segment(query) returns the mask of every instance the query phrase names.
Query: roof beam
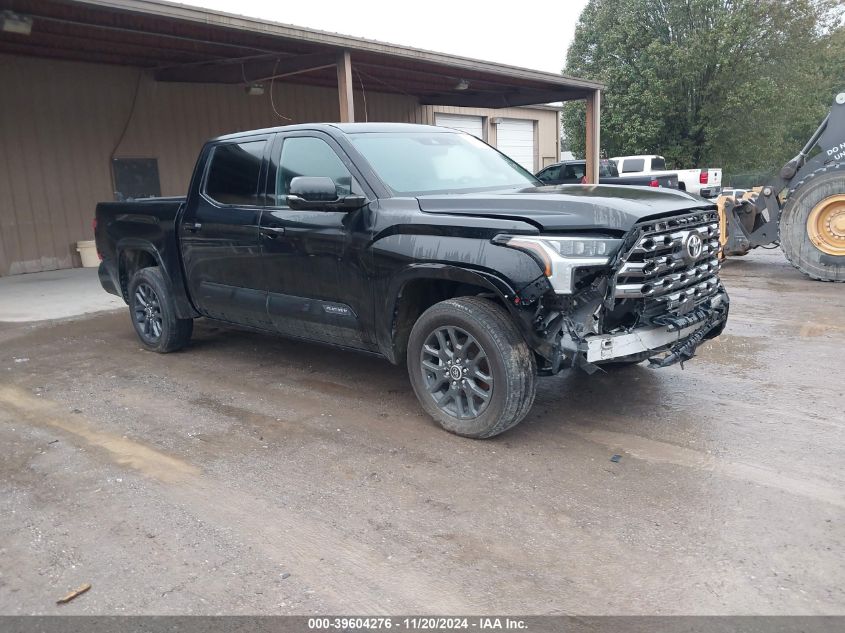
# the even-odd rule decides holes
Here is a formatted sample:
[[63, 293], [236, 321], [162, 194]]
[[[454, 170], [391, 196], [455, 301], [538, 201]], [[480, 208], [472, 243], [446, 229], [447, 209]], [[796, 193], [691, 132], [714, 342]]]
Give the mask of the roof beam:
[[136, 67], [137, 68], [151, 68], [155, 66], [155, 62], [128, 58], [118, 54], [110, 54], [99, 52], [52, 48], [27, 44], [13, 43], [0, 40], [0, 54], [6, 54], [37, 57], [67, 61], [74, 61]]
[[205, 64], [191, 64], [184, 66], [173, 66], [155, 71], [155, 81], [168, 82], [219, 83], [240, 84], [267, 80], [335, 66], [337, 59], [336, 53], [316, 54], [261, 59], [246, 61], [223, 61]]
[[122, 34], [132, 37], [152, 37], [194, 46], [198, 44], [223, 49], [247, 51], [272, 54], [274, 51], [257, 47], [253, 45], [231, 43], [231, 42], [173, 34], [136, 28], [131, 28], [80, 20], [43, 15], [27, 10], [26, 13], [33, 16], [37, 22], [50, 22], [88, 29], [95, 29], [109, 33]]
[[[410, 78], [415, 75], [430, 78], [437, 78], [441, 83], [445, 80], [453, 84], [462, 79], [467, 79], [471, 87], [483, 90], [495, 90], [514, 85], [514, 81], [512, 77], [496, 75], [477, 76], [477, 73], [459, 72], [446, 67], [422, 66], [418, 64], [413, 67], [408, 67], [407, 63], [391, 64], [387, 60], [379, 63], [368, 61], [359, 61], [356, 56], [356, 67], [361, 68], [377, 69], [382, 76], [387, 73], [398, 76], [406, 80], [417, 81]], [[539, 90], [548, 85], [540, 87], [536, 85], [526, 85], [524, 89], [532, 89]]]
[[484, 93], [474, 92], [459, 92], [428, 94], [420, 97], [420, 104], [425, 105], [434, 105], [468, 107], [503, 108], [533, 105], [587, 98], [593, 90], [577, 90], [563, 88], [556, 90], [516, 90]]
[[572, 88], [590, 90], [604, 88], [597, 82], [566, 77], [558, 74], [527, 69], [380, 42], [295, 26], [276, 23], [267, 20], [152, 0], [76, 0], [75, 4], [121, 12], [130, 12], [137, 16], [151, 16], [176, 22], [200, 24], [203, 29], [218, 28], [231, 32], [238, 31], [267, 39], [285, 40], [311, 44], [317, 46], [350, 51], [356, 58], [358, 53], [372, 53], [409, 61], [413, 63], [429, 63], [454, 69], [449, 73], [461, 70], [510, 77], [523, 81], [532, 81], [559, 86], [563, 89]]
[[122, 42], [118, 47], [115, 43], [97, 39], [82, 38], [70, 35], [40, 32], [31, 36], [11, 36], [3, 41], [13, 44], [18, 44], [41, 47], [52, 50], [70, 52], [81, 52], [111, 56], [118, 55], [126, 59], [135, 60], [139, 63], [150, 65], [160, 65], [167, 62], [172, 63], [175, 57], [184, 63], [202, 61], [208, 62], [208, 56], [198, 57], [202, 53], [192, 53], [185, 51], [175, 51], [166, 50], [153, 46], [146, 46]]

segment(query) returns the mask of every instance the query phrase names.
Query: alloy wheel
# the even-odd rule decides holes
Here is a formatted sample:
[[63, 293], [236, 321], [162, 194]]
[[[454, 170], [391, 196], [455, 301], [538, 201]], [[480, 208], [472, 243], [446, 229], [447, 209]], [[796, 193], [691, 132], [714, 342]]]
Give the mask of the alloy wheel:
[[133, 299], [133, 309], [135, 321], [145, 338], [154, 341], [160, 338], [162, 331], [163, 318], [159, 299], [152, 286], [146, 283], [140, 283], [137, 287]]
[[461, 328], [454, 326], [442, 326], [430, 333], [423, 346], [420, 360], [422, 373], [427, 392], [441, 410], [456, 418], [463, 419], [471, 419], [480, 416], [489, 404], [493, 391], [493, 377], [487, 354], [476, 338]]

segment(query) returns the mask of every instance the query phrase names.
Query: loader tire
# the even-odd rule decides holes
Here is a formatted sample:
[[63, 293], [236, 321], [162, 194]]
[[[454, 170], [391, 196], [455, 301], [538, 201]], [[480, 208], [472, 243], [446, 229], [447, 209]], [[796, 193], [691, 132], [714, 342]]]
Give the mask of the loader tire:
[[845, 163], [824, 166], [810, 174], [791, 189], [782, 213], [779, 225], [780, 245], [788, 261], [799, 270], [815, 280], [837, 282], [845, 282]]

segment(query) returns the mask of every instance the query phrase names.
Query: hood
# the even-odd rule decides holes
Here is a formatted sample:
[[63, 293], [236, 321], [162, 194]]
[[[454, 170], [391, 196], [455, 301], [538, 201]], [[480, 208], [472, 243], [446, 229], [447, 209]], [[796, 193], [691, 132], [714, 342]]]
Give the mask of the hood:
[[542, 231], [562, 231], [592, 229], [627, 232], [640, 220], [702, 209], [716, 208], [714, 204], [702, 198], [677, 190], [646, 187], [602, 185], [562, 185], [477, 193], [421, 196], [417, 198], [421, 209], [427, 213], [520, 219], [535, 225]]

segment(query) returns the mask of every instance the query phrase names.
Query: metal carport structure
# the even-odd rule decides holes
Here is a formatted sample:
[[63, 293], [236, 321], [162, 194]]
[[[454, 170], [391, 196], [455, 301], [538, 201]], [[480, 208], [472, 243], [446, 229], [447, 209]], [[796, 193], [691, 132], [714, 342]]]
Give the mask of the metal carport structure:
[[244, 84], [296, 77], [297, 83], [338, 88], [338, 121], [354, 121], [353, 81], [380, 92], [413, 95], [423, 105], [499, 108], [584, 99], [587, 105], [587, 146], [588, 180], [594, 182], [598, 164], [600, 83], [353, 37], [154, 0], [6, 0], [7, 19], [18, 19], [29, 24], [28, 32], [4, 29], [0, 38], [0, 53], [132, 66], [150, 70], [157, 81]]

